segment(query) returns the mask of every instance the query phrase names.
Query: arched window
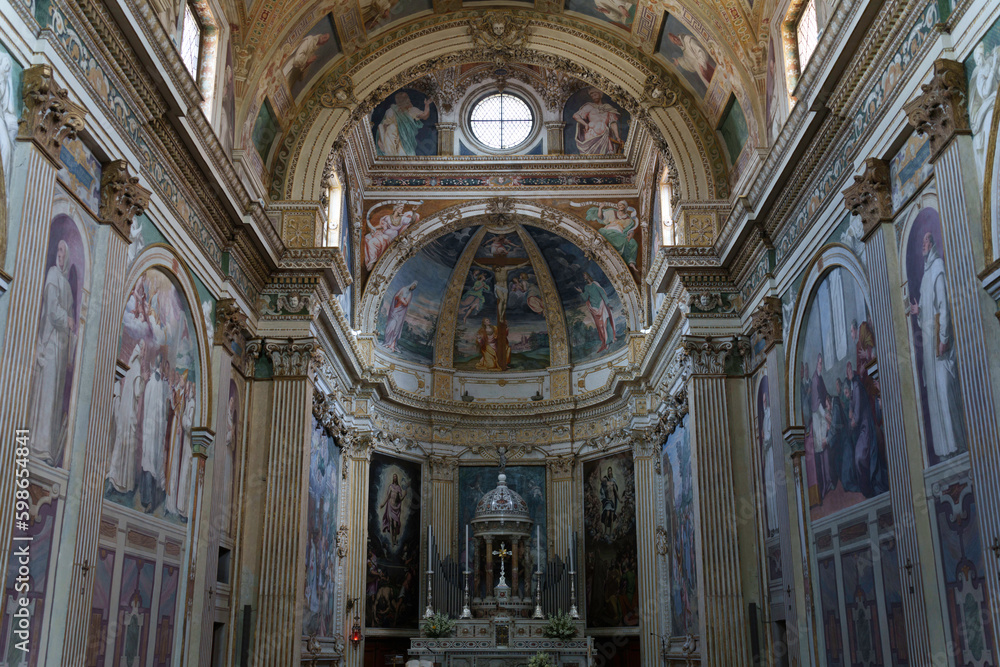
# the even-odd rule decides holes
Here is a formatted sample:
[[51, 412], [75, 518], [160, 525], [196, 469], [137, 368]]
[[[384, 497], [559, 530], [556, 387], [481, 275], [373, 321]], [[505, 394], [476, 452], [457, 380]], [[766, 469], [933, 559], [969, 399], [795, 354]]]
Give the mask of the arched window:
[[326, 226], [323, 236], [323, 242], [325, 247], [340, 247], [342, 235], [343, 215], [343, 203], [344, 191], [335, 172], [328, 178], [328, 204], [326, 212]]
[[794, 93], [799, 80], [818, 44], [820, 33], [820, 24], [818, 12], [817, 0], [792, 0], [781, 29], [782, 39], [786, 61], [786, 80], [789, 99], [794, 103], [796, 99]]
[[214, 97], [217, 70], [218, 50], [220, 32], [208, 0], [186, 0], [184, 4], [180, 32], [175, 39], [185, 67], [196, 83], [202, 98], [201, 108], [210, 118]]
[[190, 3], [185, 3], [181, 40], [181, 56], [186, 68], [197, 82], [200, 68], [202, 44], [202, 28]]
[[818, 40], [818, 28], [816, 0], [808, 0], [803, 9], [796, 26], [796, 35], [799, 58], [799, 64], [800, 72], [805, 69], [816, 47]]
[[659, 203], [660, 207], [659, 216], [661, 229], [660, 230], [660, 236], [663, 246], [672, 246], [676, 244], [674, 222], [672, 216], [672, 185], [668, 177], [669, 173], [667, 169], [664, 169], [660, 182]]

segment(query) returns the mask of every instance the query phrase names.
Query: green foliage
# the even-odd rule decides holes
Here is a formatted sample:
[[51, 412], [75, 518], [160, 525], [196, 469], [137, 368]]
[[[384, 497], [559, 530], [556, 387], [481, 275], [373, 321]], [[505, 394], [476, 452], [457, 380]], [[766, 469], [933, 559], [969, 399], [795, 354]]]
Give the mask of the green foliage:
[[528, 667], [553, 667], [553, 663], [551, 658], [546, 652], [539, 652], [529, 660]]
[[555, 615], [549, 615], [547, 624], [543, 630], [543, 634], [546, 638], [564, 640], [572, 639], [577, 636], [577, 627], [568, 613], [564, 611], [560, 611]]
[[440, 612], [436, 612], [430, 617], [424, 620], [421, 627], [422, 635], [429, 638], [441, 638], [451, 636], [454, 631], [457, 623], [446, 614]]

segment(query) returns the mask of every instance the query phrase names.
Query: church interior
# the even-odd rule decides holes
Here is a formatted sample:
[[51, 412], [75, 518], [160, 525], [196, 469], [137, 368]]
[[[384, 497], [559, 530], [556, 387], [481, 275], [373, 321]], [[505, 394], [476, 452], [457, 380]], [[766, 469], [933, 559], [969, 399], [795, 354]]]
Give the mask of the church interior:
[[1000, 5], [994, 0], [0, 0], [0, 571], [0, 667], [1000, 667]]

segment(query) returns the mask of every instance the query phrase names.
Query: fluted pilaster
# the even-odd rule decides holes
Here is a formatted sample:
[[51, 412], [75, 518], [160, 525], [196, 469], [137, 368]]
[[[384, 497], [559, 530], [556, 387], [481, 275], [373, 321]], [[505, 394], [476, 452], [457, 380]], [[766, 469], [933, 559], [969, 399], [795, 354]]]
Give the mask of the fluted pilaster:
[[[346, 440], [344, 450], [348, 494], [342, 497], [348, 504], [346, 511], [346, 542], [347, 546], [345, 576], [346, 600], [355, 600], [355, 607], [347, 614], [344, 625], [348, 634], [356, 613], [362, 627], [365, 627], [365, 602], [367, 543], [368, 494], [370, 461], [372, 450], [372, 438], [366, 434], [350, 434]], [[354, 645], [348, 638], [344, 658], [345, 667], [364, 667], [364, 644]]]
[[[428, 461], [431, 483], [431, 515], [429, 522], [433, 527], [438, 552], [442, 558], [451, 553], [457, 559], [462, 549], [456, 550], [458, 537], [456, 534], [457, 518], [457, 507], [456, 486], [458, 466], [454, 459], [438, 456], [430, 456]], [[464, 527], [459, 529], [459, 534], [464, 534]]]
[[298, 663], [301, 650], [302, 612], [300, 605], [304, 588], [304, 568], [309, 452], [313, 398], [313, 384], [310, 376], [318, 345], [312, 338], [284, 342], [269, 342], [263, 347], [271, 359], [274, 370], [274, 383], [266, 487], [263, 503], [264, 516], [259, 594], [259, 624], [255, 634], [253, 666], [258, 667], [281, 667]]
[[657, 491], [656, 467], [661, 439], [650, 432], [636, 435], [632, 444], [634, 467], [636, 502], [637, 555], [640, 615], [640, 653], [643, 667], [657, 667], [661, 661], [659, 635], [660, 624], [658, 598], [658, 560], [656, 540], [656, 506], [663, 496]]
[[688, 379], [689, 423], [692, 454], [692, 472], [695, 478], [696, 526], [696, 546], [699, 580], [699, 647], [703, 664], [738, 667], [750, 664], [746, 609], [741, 588], [741, 575], [735, 510], [737, 506], [735, 497], [725, 372], [738, 345], [735, 339], [716, 339], [687, 336], [681, 342]]
[[[566, 560], [569, 549], [567, 526], [574, 526], [576, 519], [574, 508], [577, 508], [576, 497], [576, 487], [574, 483], [576, 468], [576, 457], [572, 454], [550, 458], [547, 462], [553, 496], [551, 504], [552, 512], [551, 519], [548, 523], [548, 534], [547, 544], [551, 545], [549, 549], [549, 559], [558, 556]], [[564, 528], [557, 530], [557, 526]]]

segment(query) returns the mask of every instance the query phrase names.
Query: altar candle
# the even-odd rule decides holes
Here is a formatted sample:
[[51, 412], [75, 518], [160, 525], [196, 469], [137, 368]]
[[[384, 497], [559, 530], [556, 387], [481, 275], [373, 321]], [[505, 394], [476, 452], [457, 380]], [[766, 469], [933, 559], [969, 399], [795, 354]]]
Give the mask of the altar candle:
[[428, 525], [428, 570], [433, 570], [432, 559], [432, 550], [433, 540], [432, 529], [431, 525]]
[[465, 531], [465, 572], [468, 573], [469, 571], [469, 526], [467, 523]]
[[540, 545], [540, 526], [536, 526], [536, 570], [541, 574], [541, 568]]

